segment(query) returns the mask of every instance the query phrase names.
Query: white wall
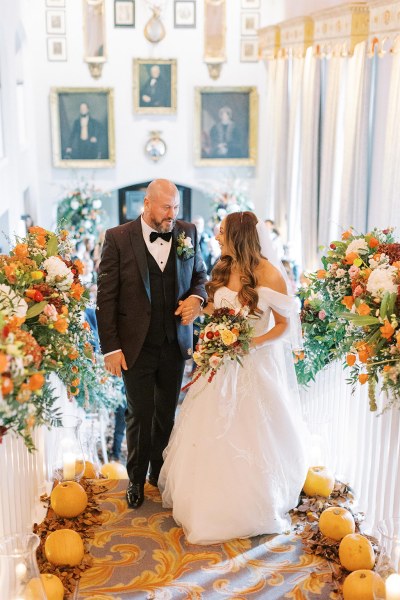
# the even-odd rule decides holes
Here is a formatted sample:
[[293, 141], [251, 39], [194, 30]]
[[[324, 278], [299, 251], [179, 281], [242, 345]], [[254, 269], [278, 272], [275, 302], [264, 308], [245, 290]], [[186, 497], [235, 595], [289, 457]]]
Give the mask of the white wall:
[[[62, 189], [71, 185], [77, 177], [95, 178], [98, 185], [111, 189], [158, 177], [166, 177], [180, 183], [196, 187], [203, 181], [226, 177], [250, 177], [250, 188], [258, 205], [263, 205], [263, 175], [262, 162], [267, 136], [260, 135], [258, 168], [196, 168], [193, 164], [194, 126], [194, 86], [258, 86], [260, 99], [260, 132], [264, 118], [263, 111], [264, 83], [264, 67], [260, 63], [240, 63], [240, 10], [236, 10], [240, 0], [227, 2], [227, 63], [223, 65], [221, 76], [215, 83], [209, 76], [207, 68], [203, 61], [203, 1], [197, 1], [197, 29], [173, 29], [173, 2], [168, 2], [163, 19], [167, 32], [163, 41], [155, 45], [148, 42], [143, 35], [144, 26], [151, 14], [144, 2], [136, 1], [136, 29], [113, 28], [112, 1], [106, 1], [107, 42], [108, 59], [100, 79], [95, 81], [90, 75], [87, 65], [83, 62], [82, 5], [79, 1], [66, 0], [67, 62], [48, 62], [46, 56], [45, 1], [39, 0], [25, 5], [30, 46], [31, 69], [34, 74], [34, 105], [38, 144], [38, 151], [35, 156], [39, 182], [38, 196], [39, 220], [42, 226], [50, 226], [52, 217], [49, 204], [54, 202]], [[94, 87], [98, 86], [114, 88], [115, 116], [116, 168], [72, 171], [52, 166], [49, 94], [50, 87]], [[177, 58], [177, 83], [178, 91], [176, 115], [152, 116], [135, 114], [133, 108], [132, 77], [132, 60], [136, 58]], [[167, 146], [167, 155], [155, 165], [145, 154], [143, 149], [151, 129], [160, 129]]]

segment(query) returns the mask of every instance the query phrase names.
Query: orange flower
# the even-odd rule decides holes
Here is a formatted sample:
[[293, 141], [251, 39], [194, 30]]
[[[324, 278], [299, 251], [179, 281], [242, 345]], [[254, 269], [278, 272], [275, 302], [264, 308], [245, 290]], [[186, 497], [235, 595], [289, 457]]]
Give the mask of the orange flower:
[[78, 389], [80, 388], [76, 388], [73, 392], [70, 388], [69, 391], [69, 393], [74, 396], [77, 396], [78, 395], [80, 390]]
[[28, 256], [28, 244], [18, 243], [13, 250], [13, 252], [17, 258], [21, 259], [29, 257]]
[[69, 352], [68, 357], [71, 360], [75, 360], [79, 355], [78, 351], [75, 349], [73, 349]]
[[375, 237], [371, 237], [368, 243], [368, 244], [370, 248], [374, 248], [378, 246], [379, 244], [379, 239], [378, 241]]
[[360, 374], [359, 373], [358, 379], [359, 381], [362, 385], [366, 383], [369, 377], [368, 374], [362, 374], [364, 373]]
[[10, 331], [15, 332], [20, 329], [20, 327], [25, 321], [25, 317], [21, 317], [13, 316], [8, 322], [8, 326]]
[[348, 365], [349, 366], [353, 366], [355, 364], [356, 360], [356, 356], [353, 354], [348, 354], [346, 357], [346, 361]]
[[2, 379], [1, 386], [1, 390], [4, 397], [13, 391], [14, 387], [13, 383], [10, 377], [3, 377]]
[[352, 235], [352, 231], [350, 230], [346, 230], [348, 231], [343, 232], [341, 238], [342, 236], [342, 240], [346, 240], [350, 238]]
[[40, 235], [44, 236], [47, 235], [48, 231], [43, 228], [39, 226], [33, 226], [29, 228], [29, 233], [35, 235]]
[[85, 321], [82, 323], [82, 327], [87, 330], [90, 331], [90, 326], [88, 322]]
[[60, 333], [64, 333], [66, 332], [68, 328], [68, 324], [66, 320], [62, 318], [58, 318], [56, 322], [54, 324], [54, 328]]
[[360, 304], [359, 305], [356, 310], [357, 310], [357, 313], [362, 316], [366, 316], [366, 315], [370, 314], [371, 310], [369, 306], [365, 303], [364, 302]]
[[236, 328], [234, 328], [230, 331], [233, 331], [231, 332], [237, 336], [239, 335], [239, 330]]
[[396, 334], [396, 343], [397, 347], [399, 347], [400, 349], [400, 332]]
[[3, 269], [4, 269], [5, 274], [8, 281], [13, 284], [16, 283], [16, 276], [15, 272], [16, 270], [15, 265], [11, 265], [13, 264], [9, 265], [4, 265]]
[[394, 262], [393, 262], [392, 266], [393, 266], [398, 269], [400, 269], [400, 261], [396, 261]]
[[25, 383], [23, 383], [20, 388], [19, 392], [16, 399], [18, 403], [23, 404], [29, 401], [29, 400], [31, 396], [31, 391], [29, 388], [29, 384]]
[[318, 270], [316, 274], [318, 279], [324, 279], [326, 276], [326, 270], [322, 269]]
[[345, 258], [345, 260], [346, 264], [351, 265], [353, 264], [355, 260], [359, 258], [359, 256], [357, 253], [353, 252], [350, 252]]
[[61, 314], [65, 316], [67, 316], [69, 313], [67, 306], [63, 305], [61, 308]]
[[368, 351], [365, 349], [361, 349], [358, 354], [360, 362], [365, 363], [363, 364], [367, 363], [368, 359], [370, 355]]
[[71, 382], [71, 386], [76, 387], [78, 386], [80, 382], [80, 378], [76, 378], [72, 381]]
[[28, 385], [30, 390], [33, 391], [39, 390], [43, 387], [45, 380], [44, 376], [40, 373], [35, 373], [30, 377]]
[[85, 289], [81, 284], [77, 283], [72, 283], [71, 288], [71, 295], [74, 299], [79, 300], [80, 300], [83, 293]]
[[77, 366], [73, 366], [72, 365], [71, 370], [73, 373], [78, 373], [79, 370]]
[[83, 274], [84, 270], [84, 264], [78, 259], [74, 261], [74, 266], [75, 266], [77, 270], [79, 275]]
[[383, 368], [384, 373], [385, 372], [388, 372], [389, 371], [391, 367], [389, 365], [385, 365]]
[[7, 370], [8, 366], [8, 361], [6, 353], [0, 352], [0, 373], [4, 373]]
[[350, 311], [354, 303], [354, 299], [353, 296], [344, 296], [344, 297], [341, 302], [344, 306], [345, 305]]
[[43, 235], [37, 235], [36, 238], [36, 242], [39, 246], [43, 248], [46, 244], [46, 237]]
[[395, 330], [394, 329], [387, 319], [385, 319], [384, 324], [380, 329], [382, 337], [386, 338], [388, 341], [393, 335]]

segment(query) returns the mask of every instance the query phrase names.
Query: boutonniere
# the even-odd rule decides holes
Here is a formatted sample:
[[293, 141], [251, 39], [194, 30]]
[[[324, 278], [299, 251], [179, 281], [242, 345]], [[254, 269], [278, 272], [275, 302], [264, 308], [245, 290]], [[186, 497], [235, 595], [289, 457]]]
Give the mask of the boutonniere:
[[177, 254], [182, 260], [186, 260], [194, 256], [195, 251], [194, 250], [192, 241], [190, 237], [185, 235], [183, 230], [177, 237], [177, 246], [176, 248]]

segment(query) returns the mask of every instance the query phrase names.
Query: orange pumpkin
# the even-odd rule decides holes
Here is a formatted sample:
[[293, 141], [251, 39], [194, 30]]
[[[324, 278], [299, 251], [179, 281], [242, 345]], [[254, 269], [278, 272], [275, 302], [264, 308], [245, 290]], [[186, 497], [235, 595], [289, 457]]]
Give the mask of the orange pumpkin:
[[94, 479], [98, 478], [98, 474], [99, 474], [97, 466], [93, 463], [89, 461], [85, 460], [85, 467], [83, 475], [82, 478]]
[[356, 570], [349, 574], [346, 578], [343, 585], [343, 596], [344, 600], [374, 600], [374, 598], [385, 598], [385, 585], [381, 577], [373, 571], [369, 570]]
[[76, 566], [80, 564], [84, 556], [84, 546], [81, 536], [75, 531], [68, 529], [61, 529], [50, 533], [46, 539], [45, 546], [45, 555], [48, 561], [57, 566]]
[[303, 487], [304, 493], [308, 496], [318, 496], [329, 497], [334, 488], [335, 479], [333, 474], [324, 466], [316, 466], [314, 467], [310, 467], [307, 474], [306, 480]]
[[342, 566], [349, 571], [354, 571], [362, 569], [366, 569], [369, 570], [373, 568], [375, 563], [375, 554], [371, 542], [363, 535], [354, 533], [346, 535], [341, 541], [339, 547], [339, 558]]
[[102, 474], [109, 479], [128, 479], [127, 469], [121, 463], [113, 462], [102, 464], [101, 471]]
[[44, 573], [40, 575], [48, 600], [63, 600], [64, 596], [64, 587], [60, 579], [55, 575], [48, 573]]
[[344, 508], [340, 507], [329, 507], [322, 512], [319, 519], [319, 528], [323, 535], [324, 535], [339, 542], [344, 536], [355, 532], [355, 522], [351, 512]]
[[68, 518], [76, 517], [84, 511], [88, 503], [88, 498], [86, 492], [80, 484], [74, 481], [67, 481], [60, 483], [52, 490], [50, 498], [51, 502], [50, 503], [51, 507], [58, 516]]

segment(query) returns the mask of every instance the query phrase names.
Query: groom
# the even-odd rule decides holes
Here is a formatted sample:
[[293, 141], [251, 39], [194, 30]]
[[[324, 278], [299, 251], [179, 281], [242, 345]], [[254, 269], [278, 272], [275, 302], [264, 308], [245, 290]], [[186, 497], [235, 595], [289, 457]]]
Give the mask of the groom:
[[99, 334], [106, 369], [114, 376], [123, 376], [127, 396], [126, 431], [128, 452], [127, 469], [130, 481], [127, 491], [128, 506], [138, 508], [144, 501], [144, 484], [150, 463], [149, 483], [156, 486], [162, 463], [162, 454], [171, 432], [184, 369], [184, 361], [190, 357], [192, 350], [192, 324], [206, 299], [205, 284], [207, 276], [199, 250], [195, 225], [177, 220], [180, 204], [179, 191], [170, 180], [158, 179], [151, 182], [146, 191], [143, 214], [136, 220], [107, 230], [99, 270], [97, 305], [97, 315]]

